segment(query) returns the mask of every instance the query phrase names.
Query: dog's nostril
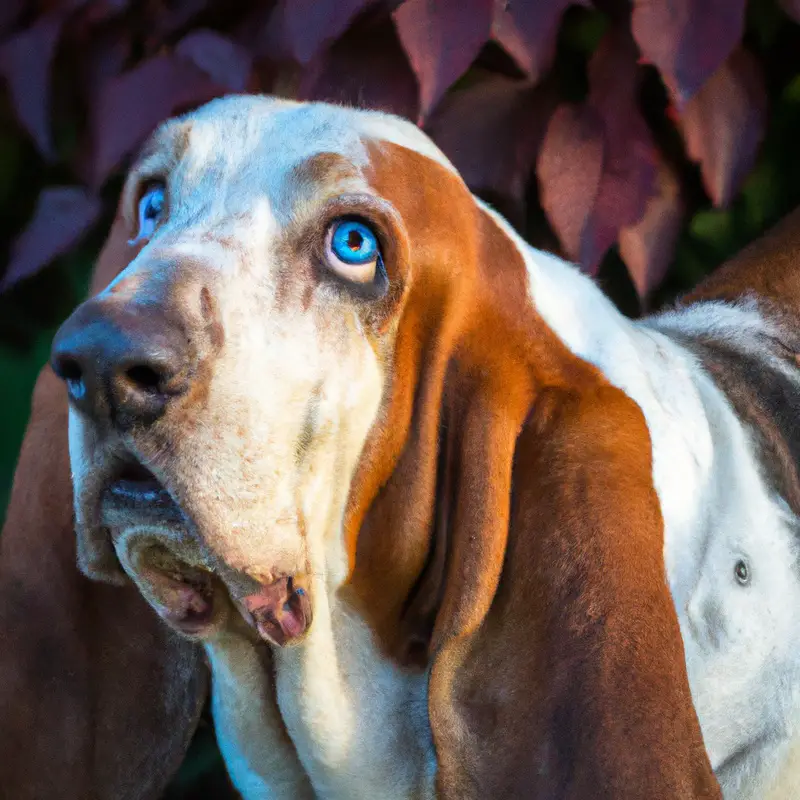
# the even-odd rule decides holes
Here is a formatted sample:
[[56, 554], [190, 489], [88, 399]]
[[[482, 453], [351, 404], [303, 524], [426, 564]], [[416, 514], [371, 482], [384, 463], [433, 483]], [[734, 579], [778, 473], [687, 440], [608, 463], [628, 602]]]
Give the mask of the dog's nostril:
[[80, 399], [86, 393], [86, 387], [83, 378], [83, 370], [79, 363], [76, 359], [65, 356], [54, 360], [53, 367], [56, 375], [67, 383], [68, 390], [74, 399]]
[[63, 379], [69, 381], [77, 381], [82, 379], [82, 370], [79, 364], [75, 359], [67, 358], [63, 358], [56, 361], [56, 370], [58, 375]]
[[127, 378], [139, 388], [149, 392], [155, 392], [160, 390], [163, 379], [161, 374], [151, 367], [144, 365], [137, 365], [130, 368], [126, 371]]

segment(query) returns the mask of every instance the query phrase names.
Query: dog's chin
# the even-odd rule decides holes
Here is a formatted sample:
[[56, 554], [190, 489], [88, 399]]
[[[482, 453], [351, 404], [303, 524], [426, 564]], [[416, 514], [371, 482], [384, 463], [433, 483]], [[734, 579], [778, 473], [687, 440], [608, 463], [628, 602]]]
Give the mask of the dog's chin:
[[194, 640], [211, 639], [224, 628], [238, 629], [254, 640], [281, 647], [302, 641], [311, 625], [311, 585], [304, 575], [277, 576], [265, 582], [260, 582], [217, 564], [201, 544], [202, 532], [194, 532], [189, 517], [163, 485], [149, 470], [129, 460], [116, 465], [85, 502], [91, 507], [84, 517], [92, 523], [78, 526], [79, 558], [83, 570], [92, 578], [118, 584], [132, 581], [146, 600], [169, 626], [184, 637]]
[[77, 500], [76, 506], [85, 512], [77, 514], [78, 558], [81, 568], [90, 578], [116, 584], [135, 584], [143, 596], [165, 622], [178, 633], [190, 639], [205, 639], [214, 635], [223, 627], [232, 607], [224, 586], [203, 561], [196, 537], [190, 535], [187, 517], [163, 485], [146, 469], [131, 461], [123, 461], [106, 471], [104, 478]]

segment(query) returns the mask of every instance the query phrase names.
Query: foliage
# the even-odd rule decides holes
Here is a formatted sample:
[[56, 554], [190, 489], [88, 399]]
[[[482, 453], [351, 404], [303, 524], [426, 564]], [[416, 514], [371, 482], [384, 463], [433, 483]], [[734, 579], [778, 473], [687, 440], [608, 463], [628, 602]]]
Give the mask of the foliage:
[[[0, 509], [20, 440], [32, 383], [58, 323], [85, 293], [90, 266], [111, 216], [126, 161], [158, 121], [226, 92], [263, 91], [300, 99], [325, 99], [394, 111], [415, 120], [433, 136], [475, 191], [498, 207], [536, 245], [562, 253], [599, 278], [625, 312], [633, 314], [673, 297], [800, 202], [800, 162], [795, 155], [800, 125], [800, 4], [793, 0], [649, 0], [2, 0], [0, 7], [0, 279], [0, 371], [6, 391], [0, 437]], [[194, 744], [197, 755], [169, 796], [190, 798], [194, 783], [212, 780], [197, 764], [219, 771], [205, 731]]]

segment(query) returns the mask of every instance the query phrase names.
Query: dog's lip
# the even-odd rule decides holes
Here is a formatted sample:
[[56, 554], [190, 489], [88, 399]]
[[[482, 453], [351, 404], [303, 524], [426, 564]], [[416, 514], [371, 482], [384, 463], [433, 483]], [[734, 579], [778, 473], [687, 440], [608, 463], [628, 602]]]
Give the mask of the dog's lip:
[[148, 518], [153, 516], [180, 521], [185, 519], [182, 511], [164, 485], [157, 479], [155, 475], [138, 461], [125, 460], [112, 474], [100, 494], [101, 514], [107, 524], [130, 521], [131, 511]]
[[236, 604], [245, 621], [255, 628], [262, 640], [280, 647], [300, 641], [306, 634], [312, 622], [312, 605], [308, 589], [309, 580], [307, 576], [296, 575], [278, 578], [262, 585], [257, 591], [240, 599]]

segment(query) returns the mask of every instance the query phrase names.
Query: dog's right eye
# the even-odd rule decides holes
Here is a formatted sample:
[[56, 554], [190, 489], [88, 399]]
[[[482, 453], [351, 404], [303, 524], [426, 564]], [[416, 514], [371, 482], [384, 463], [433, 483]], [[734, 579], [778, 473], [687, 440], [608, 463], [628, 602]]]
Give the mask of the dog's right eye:
[[366, 223], [353, 219], [341, 219], [333, 222], [328, 230], [326, 238], [326, 260], [330, 268], [342, 277], [354, 283], [367, 284], [374, 280], [381, 261], [381, 254], [378, 239], [374, 231]]
[[154, 182], [146, 186], [139, 201], [139, 227], [137, 239], [147, 239], [153, 234], [163, 214], [165, 203], [165, 188], [163, 184]]

